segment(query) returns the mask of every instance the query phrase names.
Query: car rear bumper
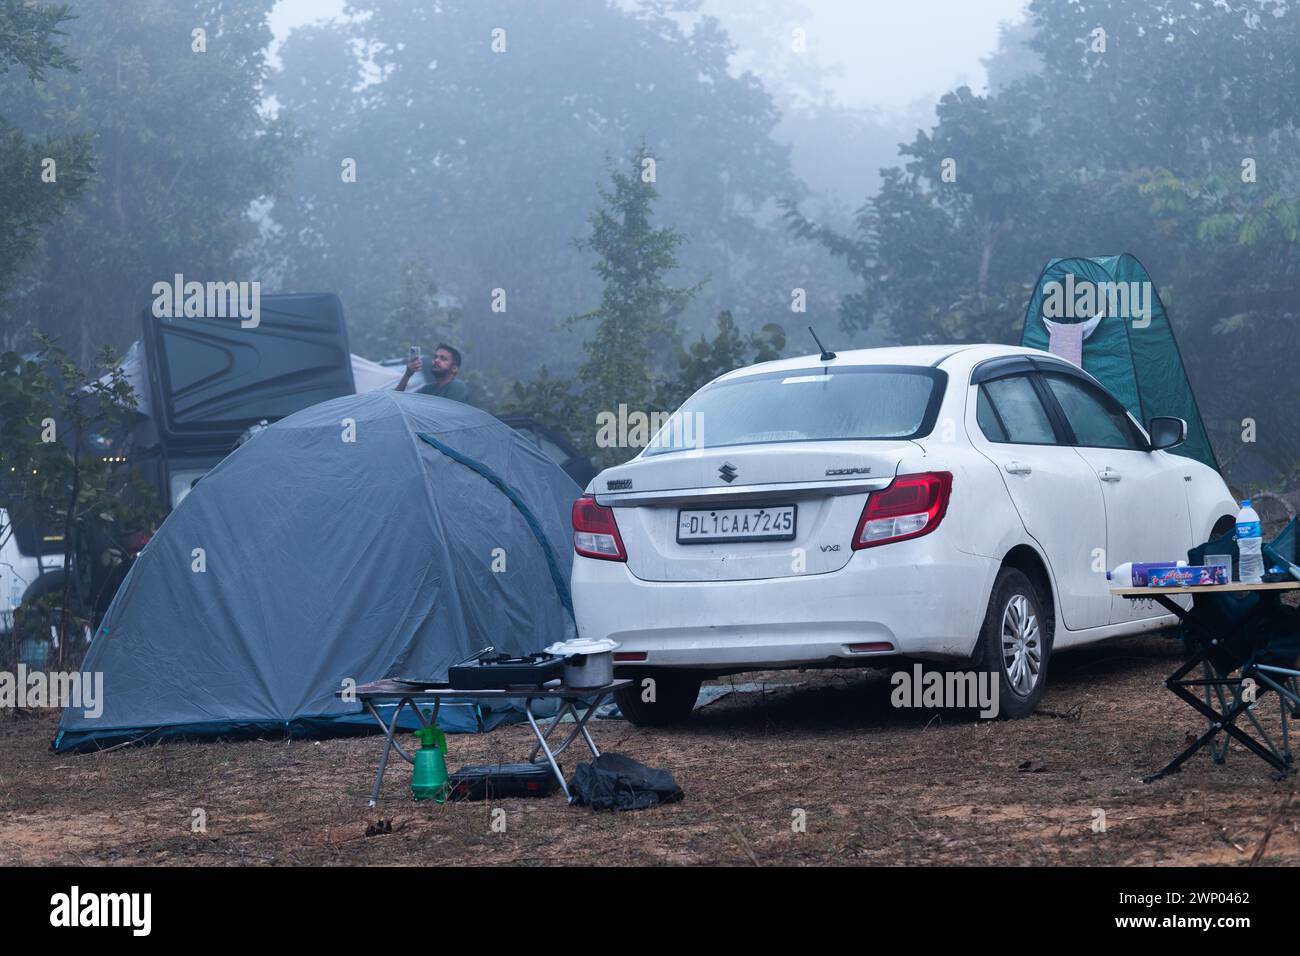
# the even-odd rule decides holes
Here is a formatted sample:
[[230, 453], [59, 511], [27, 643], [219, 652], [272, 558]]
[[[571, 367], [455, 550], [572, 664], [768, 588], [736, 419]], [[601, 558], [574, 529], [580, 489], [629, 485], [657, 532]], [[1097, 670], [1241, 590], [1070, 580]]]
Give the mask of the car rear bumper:
[[756, 669], [818, 663], [870, 663], [870, 659], [898, 655], [934, 658], [965, 658], [973, 651], [999, 564], [995, 559], [965, 554], [942, 545], [937, 535], [856, 552], [845, 567], [829, 573], [743, 581], [655, 582], [636, 579], [623, 563], [576, 557], [573, 572], [573, 595], [580, 636], [617, 640], [619, 656], [645, 653], [644, 660], [615, 659], [622, 665], [734, 669]]

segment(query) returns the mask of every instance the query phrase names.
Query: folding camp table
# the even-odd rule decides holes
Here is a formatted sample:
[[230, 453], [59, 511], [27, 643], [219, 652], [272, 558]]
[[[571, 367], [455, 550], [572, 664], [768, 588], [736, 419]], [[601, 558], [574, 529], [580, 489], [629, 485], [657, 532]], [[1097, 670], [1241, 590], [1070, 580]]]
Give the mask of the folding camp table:
[[[1238, 583], [1184, 587], [1140, 587], [1111, 589], [1111, 594], [1133, 600], [1142, 599], [1154, 600], [1184, 623], [1194, 653], [1163, 682], [1168, 689], [1207, 719], [1208, 730], [1163, 768], [1143, 779], [1148, 783], [1180, 770], [1182, 764], [1207, 744], [1216, 763], [1223, 763], [1230, 738], [1235, 739], [1283, 775], [1294, 771], [1285, 709], [1300, 703], [1294, 696], [1294, 675], [1300, 672], [1254, 664], [1236, 677], [1218, 672], [1211, 660], [1216, 650], [1250, 627], [1255, 609], [1234, 625], [1229, 633], [1211, 633], [1171, 597], [1207, 593], [1280, 592], [1300, 589], [1300, 582], [1289, 581], [1276, 583]], [[1258, 692], [1262, 694], [1271, 689], [1278, 693], [1283, 707], [1281, 748], [1274, 744], [1252, 711], [1255, 701], [1242, 691], [1243, 682], [1249, 677], [1259, 681]], [[1263, 745], [1236, 724], [1243, 713], [1264, 741]], [[1187, 678], [1198, 666], [1205, 669], [1205, 679]], [[1215, 740], [1221, 734], [1226, 734], [1221, 749], [1216, 749]], [[1215, 691], [1220, 709], [1215, 709], [1210, 688]], [[1225, 686], [1232, 691], [1230, 702], [1223, 692]], [[1203, 700], [1194, 693], [1197, 687], [1205, 692]]]
[[[586, 725], [600, 705], [616, 690], [632, 682], [627, 679], [617, 679], [602, 687], [577, 689], [564, 687], [555, 681], [542, 686], [505, 689], [453, 689], [444, 684], [424, 684], [388, 679], [357, 686], [354, 696], [374, 718], [386, 735], [383, 750], [369, 801], [371, 808], [378, 803], [384, 775], [392, 749], [410, 764], [415, 760], [395, 738], [402, 709], [410, 706], [423, 727], [435, 725], [442, 700], [522, 700], [527, 721], [537, 740], [527, 760], [531, 763], [537, 763], [539, 755], [544, 755], [567, 799], [572, 803], [572, 798], [556, 758], [580, 736], [594, 757], [601, 755]], [[534, 702], [552, 699], [560, 701], [560, 709], [543, 729], [532, 709]], [[552, 748], [547, 740], [566, 716], [572, 716], [575, 725], [559, 746]], [[396, 704], [391, 719], [385, 721], [377, 707]], [[432, 704], [431, 713], [421, 707]], [[339, 691], [335, 695], [341, 697], [347, 692]]]

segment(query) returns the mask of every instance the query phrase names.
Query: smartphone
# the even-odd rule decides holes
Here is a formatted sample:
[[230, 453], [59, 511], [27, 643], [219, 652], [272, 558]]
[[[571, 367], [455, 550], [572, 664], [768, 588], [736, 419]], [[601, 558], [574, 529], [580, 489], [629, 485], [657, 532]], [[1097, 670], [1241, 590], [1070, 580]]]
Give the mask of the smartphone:
[[408, 348], [408, 362], [421, 358], [421, 353], [420, 346], [415, 345]]

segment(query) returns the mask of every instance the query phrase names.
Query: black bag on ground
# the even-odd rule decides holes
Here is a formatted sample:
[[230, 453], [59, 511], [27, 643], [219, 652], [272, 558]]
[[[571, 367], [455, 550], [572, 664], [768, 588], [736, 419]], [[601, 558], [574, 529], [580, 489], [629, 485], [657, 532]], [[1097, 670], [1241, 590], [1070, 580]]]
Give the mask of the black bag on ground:
[[685, 794], [668, 771], [648, 767], [625, 755], [617, 753], [603, 753], [592, 762], [578, 765], [569, 785], [575, 803], [590, 805], [593, 810], [635, 810], [682, 800]]

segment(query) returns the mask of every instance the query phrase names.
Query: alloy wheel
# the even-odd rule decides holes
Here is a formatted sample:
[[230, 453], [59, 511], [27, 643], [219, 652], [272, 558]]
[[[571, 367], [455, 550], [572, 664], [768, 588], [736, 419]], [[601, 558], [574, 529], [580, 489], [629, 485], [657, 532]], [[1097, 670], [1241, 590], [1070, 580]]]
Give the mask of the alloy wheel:
[[1042, 647], [1039, 622], [1033, 606], [1024, 594], [1014, 594], [1008, 602], [1004, 610], [1001, 632], [1003, 666], [1011, 687], [1019, 696], [1028, 696], [1038, 682], [1041, 671]]

